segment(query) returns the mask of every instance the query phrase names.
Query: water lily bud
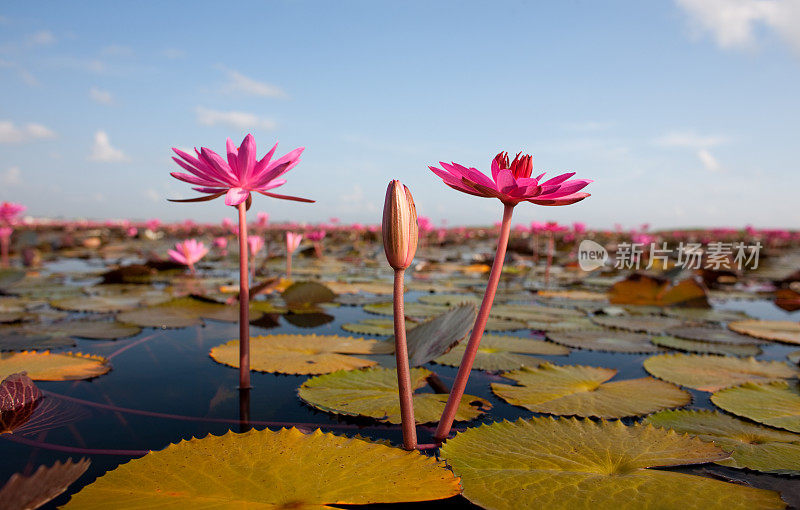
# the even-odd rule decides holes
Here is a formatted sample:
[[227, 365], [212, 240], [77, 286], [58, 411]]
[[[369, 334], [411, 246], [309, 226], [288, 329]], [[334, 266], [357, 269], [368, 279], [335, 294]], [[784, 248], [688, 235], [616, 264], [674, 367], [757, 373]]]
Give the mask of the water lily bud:
[[383, 243], [386, 255], [390, 265], [395, 269], [406, 269], [411, 263], [416, 252], [418, 240], [418, 231], [417, 216], [414, 202], [409, 189], [396, 179], [388, 184], [384, 207], [382, 226]]

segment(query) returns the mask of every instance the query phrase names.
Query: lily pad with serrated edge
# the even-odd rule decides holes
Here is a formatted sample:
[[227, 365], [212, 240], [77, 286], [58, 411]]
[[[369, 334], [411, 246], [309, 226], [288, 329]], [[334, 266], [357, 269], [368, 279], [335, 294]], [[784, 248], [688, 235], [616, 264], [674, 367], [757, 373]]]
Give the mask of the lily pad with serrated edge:
[[[406, 317], [410, 317], [425, 318], [441, 314], [447, 311], [449, 308], [445, 306], [423, 304], [423, 303], [412, 302], [404, 304], [404, 312]], [[362, 308], [367, 312], [375, 314], [393, 316], [393, 302], [387, 302], [367, 305]]]
[[797, 382], [779, 381], [775, 381], [767, 383], [747, 383], [715, 392], [711, 397], [711, 401], [716, 405], [726, 411], [767, 425], [800, 433], [800, 387]]
[[40, 328], [36, 328], [55, 336], [70, 336], [79, 338], [104, 340], [105, 339], [115, 339], [128, 338], [139, 334], [142, 330], [139, 326], [121, 323], [116, 321], [106, 321], [76, 320], [68, 322], [47, 325]]
[[635, 353], [642, 353], [663, 352], [662, 348], [652, 344], [649, 340], [649, 336], [637, 333], [627, 332], [579, 330], [573, 331], [551, 331], [547, 333], [547, 338], [557, 343], [575, 348], [612, 352]]
[[[116, 316], [118, 321], [143, 327], [168, 328], [179, 328], [193, 326], [202, 324], [202, 318], [236, 323], [239, 319], [239, 310], [238, 305], [225, 305], [189, 297], [178, 298], [156, 305], [120, 313]], [[259, 309], [263, 302], [252, 302], [250, 319], [255, 322], [262, 314]]]
[[520, 321], [508, 319], [502, 319], [493, 317], [489, 317], [485, 327], [485, 331], [496, 332], [516, 331], [522, 329], [528, 329], [527, 324]]
[[648, 425], [625, 426], [621, 421], [608, 422], [562, 418], [536, 417], [528, 420], [504, 421], [468, 429], [445, 442], [439, 453], [462, 480], [465, 497], [475, 504], [497, 510], [515, 510], [521, 508], [573, 509], [578, 508], [612, 508], [622, 510], [638, 510], [642, 508], [679, 508], [690, 510], [776, 509], [785, 507], [778, 493], [676, 472], [649, 468], [700, 464], [724, 459], [729, 455], [713, 444]]
[[526, 325], [529, 329], [533, 330], [549, 332], [550, 331], [561, 331], [586, 330], [603, 331], [602, 327], [595, 324], [588, 318], [578, 318], [574, 319], [569, 319], [558, 322], [546, 322], [528, 321]]
[[51, 466], [40, 465], [36, 471], [30, 476], [25, 476], [18, 473], [11, 476], [5, 485], [0, 488], [0, 499], [3, 503], [3, 508], [12, 509], [20, 508], [31, 509], [38, 508], [62, 493], [86, 471], [91, 463], [89, 459], [83, 458], [74, 463], [71, 458], [63, 463], [57, 461]]
[[141, 306], [141, 298], [133, 296], [107, 296], [99, 295], [97, 296], [80, 296], [61, 299], [55, 299], [50, 302], [51, 306], [58, 309], [72, 311], [102, 313], [118, 312], [132, 310]]
[[[566, 347], [542, 340], [496, 335], [483, 335], [473, 365], [474, 369], [489, 371], [511, 370], [525, 366], [537, 366], [545, 361], [530, 355], [568, 355], [570, 351]], [[464, 343], [456, 346], [449, 352], [435, 359], [435, 363], [459, 367], [466, 348]]]
[[661, 309], [660, 312], [671, 317], [675, 317], [691, 321], [699, 321], [717, 323], [739, 320], [747, 317], [746, 313], [735, 310], [730, 310], [699, 308], [667, 307]]
[[37, 334], [30, 332], [26, 328], [18, 326], [0, 326], [0, 351], [46, 350], [64, 347], [71, 347], [75, 345], [75, 341], [68, 338]]
[[653, 315], [655, 316], [598, 316], [592, 317], [591, 321], [596, 324], [608, 328], [653, 334], [659, 334], [670, 328], [676, 327], [682, 325], [683, 321], [679, 319]]
[[[386, 354], [394, 352], [394, 345], [388, 342], [369, 339], [347, 337], [312, 335], [295, 335], [283, 334], [252, 337], [250, 343], [250, 364], [251, 370], [266, 372], [303, 375], [322, 374], [343, 370], [352, 370], [376, 365], [378, 362], [348, 355], [351, 354]], [[215, 361], [235, 368], [239, 368], [239, 340], [232, 340], [211, 349], [210, 355]]]
[[447, 498], [460, 493], [459, 480], [441, 462], [415, 451], [410, 452], [355, 437], [351, 438], [316, 431], [307, 435], [293, 428], [276, 431], [253, 430], [240, 434], [229, 432], [221, 436], [209, 435], [201, 439], [193, 438], [133, 460], [108, 472], [73, 496], [65, 508], [112, 508], [120, 510], [169, 507], [182, 508], [332, 508], [328, 505], [414, 502]]
[[419, 302], [430, 305], [447, 306], [453, 306], [461, 304], [472, 304], [478, 306], [481, 304], [482, 298], [471, 294], [427, 294], [419, 297]]
[[618, 418], [643, 415], [661, 410], [685, 406], [691, 403], [691, 395], [672, 384], [648, 377], [635, 379], [607, 382], [616, 375], [617, 370], [605, 368], [578, 365], [560, 366], [545, 363], [535, 368], [524, 367], [518, 370], [500, 374], [506, 378], [515, 381], [516, 385], [492, 383], [491, 388], [496, 395], [510, 404], [523, 407], [534, 412], [570, 416], [609, 418]]
[[52, 353], [48, 351], [20, 351], [22, 352], [0, 353], [0, 380], [14, 373], [25, 372], [31, 379], [39, 381], [63, 381], [88, 379], [102, 375], [111, 370], [111, 366], [104, 357], [69, 352], [65, 353]]
[[800, 475], [800, 434], [770, 428], [744, 421], [716, 411], [704, 410], [671, 410], [657, 413], [647, 417], [645, 421], [655, 426], [674, 430], [679, 433], [687, 433], [706, 441], [712, 441], [724, 450], [731, 453], [731, 458], [715, 462], [724, 466], [750, 469], [765, 472], [793, 475]]
[[[354, 416], [368, 417], [381, 421], [398, 424], [401, 422], [396, 369], [371, 368], [366, 370], [344, 371], [313, 377], [303, 383], [298, 392], [300, 398], [311, 406], [326, 412]], [[448, 394], [417, 393], [412, 396], [415, 420], [418, 424], [435, 422], [439, 420], [447, 402]], [[456, 414], [455, 421], [467, 421], [478, 417], [492, 407], [486, 399], [464, 394]], [[411, 386], [413, 391], [427, 385], [426, 379], [432, 372], [423, 368], [412, 368], [410, 372]]]
[[728, 330], [720, 328], [704, 327], [686, 326], [671, 328], [666, 331], [666, 334], [680, 338], [685, 338], [691, 340], [695, 340], [707, 342], [714, 342], [739, 345], [751, 345], [763, 343], [751, 337], [744, 336]]
[[688, 352], [704, 354], [714, 354], [738, 356], [744, 357], [751, 356], [756, 356], [760, 354], [761, 350], [758, 345], [744, 344], [731, 344], [693, 340], [668, 336], [655, 336], [651, 338], [651, 342], [659, 346], [671, 349]]
[[375, 294], [381, 294], [391, 296], [393, 293], [393, 283], [389, 281], [351, 282], [345, 282], [323, 281], [322, 283], [337, 294], [356, 294], [360, 292], [365, 292]]
[[497, 318], [524, 321], [555, 322], [559, 322], [571, 318], [581, 318], [587, 316], [584, 312], [577, 310], [568, 308], [548, 307], [539, 305], [523, 304], [500, 304], [492, 307], [490, 315]]
[[780, 379], [797, 377], [800, 371], [797, 367], [792, 367], [783, 361], [761, 361], [751, 357], [741, 358], [724, 356], [676, 353], [670, 353], [650, 357], [642, 363], [646, 371], [655, 377], [687, 387], [703, 391], [713, 392], [723, 388], [749, 382], [773, 381]]
[[746, 320], [728, 323], [728, 327], [732, 330], [742, 334], [761, 339], [777, 341], [792, 344], [800, 344], [800, 322], [786, 321]]
[[607, 301], [607, 297], [605, 293], [582, 290], [541, 290], [535, 295], [538, 297], [548, 299], [562, 299], [576, 301], [586, 301], [605, 302]]

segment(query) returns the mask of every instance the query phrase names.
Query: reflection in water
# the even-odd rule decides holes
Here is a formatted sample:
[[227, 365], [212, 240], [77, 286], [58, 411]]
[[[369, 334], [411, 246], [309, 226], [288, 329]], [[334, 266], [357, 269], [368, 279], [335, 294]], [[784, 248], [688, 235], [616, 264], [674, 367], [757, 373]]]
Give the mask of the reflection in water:
[[252, 427], [250, 423], [250, 388], [243, 388], [239, 390], [239, 417], [240, 423], [239, 432], [245, 432], [251, 429]]
[[320, 312], [313, 312], [315, 313], [288, 314], [284, 315], [286, 321], [295, 326], [302, 328], [315, 328], [324, 325], [333, 321], [334, 317], [328, 314]]

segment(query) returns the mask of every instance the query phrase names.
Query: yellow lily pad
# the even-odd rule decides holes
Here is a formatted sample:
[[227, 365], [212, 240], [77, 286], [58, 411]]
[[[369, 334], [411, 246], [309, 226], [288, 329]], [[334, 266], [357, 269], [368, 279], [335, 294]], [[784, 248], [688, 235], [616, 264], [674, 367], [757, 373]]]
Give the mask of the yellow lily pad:
[[[401, 423], [400, 407], [398, 395], [397, 373], [395, 369], [373, 368], [368, 370], [344, 371], [313, 377], [303, 383], [298, 392], [300, 398], [312, 406], [323, 411], [338, 414], [369, 417], [378, 420], [397, 424]], [[417, 393], [413, 395], [414, 416], [417, 423], [430, 423], [439, 421], [449, 394]], [[478, 417], [492, 407], [489, 402], [481, 398], [469, 395], [464, 395], [456, 414], [455, 421], [467, 421]], [[426, 379], [432, 372], [422, 368], [412, 368], [410, 375], [412, 389], [416, 390], [426, 385]]]
[[534, 412], [571, 416], [611, 418], [618, 418], [643, 415], [665, 409], [680, 407], [691, 403], [691, 395], [672, 384], [648, 377], [636, 379], [607, 382], [616, 375], [617, 370], [590, 366], [558, 366], [545, 363], [536, 368], [524, 367], [518, 370], [501, 374], [505, 378], [515, 381], [517, 385], [492, 383], [491, 388], [495, 394], [510, 404], [523, 407]]
[[727, 483], [719, 480], [652, 468], [708, 463], [724, 459], [729, 455], [713, 444], [648, 425], [626, 426], [618, 421], [611, 422], [539, 417], [513, 422], [504, 421], [469, 429], [446, 442], [439, 453], [462, 479], [465, 497], [480, 506], [497, 510], [516, 510], [521, 508], [574, 509], [609, 508], [624, 510], [638, 510], [644, 508], [673, 508], [705, 510], [762, 509], [785, 508], [784, 504], [776, 492]]
[[728, 324], [729, 328], [734, 331], [757, 338], [776, 341], [793, 344], [800, 344], [800, 322], [786, 321], [746, 320], [732, 322]]
[[645, 421], [658, 427], [669, 428], [680, 433], [687, 433], [706, 441], [712, 441], [724, 450], [731, 453], [731, 458], [715, 462], [721, 465], [738, 468], [745, 468], [765, 472], [793, 475], [800, 475], [800, 434], [778, 430], [747, 422], [716, 411], [702, 410], [678, 410], [660, 412], [647, 417]]
[[595, 324], [614, 329], [618, 329], [637, 332], [656, 334], [661, 333], [670, 328], [683, 324], [683, 321], [679, 319], [660, 316], [624, 316], [620, 317], [608, 316], [596, 316], [591, 319]]
[[[251, 370], [267, 372], [304, 375], [317, 374], [324, 374], [341, 370], [351, 370], [377, 365], [376, 361], [355, 357], [348, 354], [388, 354], [395, 351], [392, 343], [369, 339], [321, 335], [283, 335], [253, 336], [250, 340], [250, 356]], [[211, 348], [210, 355], [215, 361], [235, 368], [239, 368], [239, 339]]]
[[782, 361], [761, 361], [754, 358], [739, 358], [724, 356], [675, 353], [654, 356], [647, 359], [643, 363], [645, 370], [655, 377], [687, 387], [703, 391], [713, 392], [720, 389], [748, 382], [758, 382], [797, 377], [800, 371], [797, 367], [792, 367]]
[[771, 426], [796, 432], [800, 432], [800, 387], [797, 382], [776, 381], [768, 383], [748, 383], [716, 392], [711, 396], [711, 400], [714, 404], [731, 413]]
[[104, 357], [69, 352], [65, 353], [52, 353], [48, 351], [23, 351], [19, 352], [0, 353], [0, 381], [13, 373], [26, 372], [31, 379], [41, 381], [62, 381], [88, 379], [102, 375], [111, 370], [111, 366]]
[[547, 338], [557, 343], [575, 348], [613, 352], [636, 353], [643, 353], [662, 352], [662, 348], [652, 344], [647, 335], [629, 332], [615, 331], [574, 330], [570, 331], [547, 331]]
[[113, 508], [119, 510], [153, 508], [210, 508], [231, 509], [254, 508], [333, 508], [327, 505], [389, 503], [436, 500], [453, 496], [460, 492], [459, 481], [442, 463], [415, 451], [410, 452], [358, 438], [342, 437], [317, 431], [307, 435], [293, 428], [276, 431], [253, 430], [240, 434], [233, 433], [183, 441], [126, 463], [107, 473], [72, 497], [65, 508]]
[[651, 338], [651, 342], [659, 346], [682, 351], [705, 354], [714, 354], [738, 356], [756, 356], [760, 354], [761, 350], [758, 345], [746, 344], [730, 344], [715, 342], [710, 342], [680, 338], [669, 336], [656, 336]]

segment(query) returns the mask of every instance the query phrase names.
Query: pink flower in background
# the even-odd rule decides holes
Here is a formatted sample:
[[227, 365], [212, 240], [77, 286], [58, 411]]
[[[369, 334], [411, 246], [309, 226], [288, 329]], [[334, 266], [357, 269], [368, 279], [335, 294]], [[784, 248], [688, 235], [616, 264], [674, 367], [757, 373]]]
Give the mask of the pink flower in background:
[[136, 227], [130, 226], [126, 231], [127, 236], [130, 237], [136, 237], [138, 233], [138, 229]]
[[0, 222], [9, 224], [13, 223], [17, 221], [19, 215], [26, 210], [26, 207], [22, 205], [17, 203], [7, 202], [2, 202], [0, 205]]
[[216, 237], [213, 242], [214, 246], [219, 249], [224, 250], [227, 248], [228, 243], [228, 239], [225, 237]]
[[145, 225], [148, 230], [155, 231], [160, 227], [161, 223], [161, 221], [157, 219], [152, 219], [147, 221]]
[[576, 234], [582, 234], [586, 232], [587, 230], [586, 224], [581, 222], [574, 222], [572, 226], [573, 228], [573, 232]]
[[418, 230], [421, 232], [429, 232], [435, 229], [434, 228], [433, 224], [429, 218], [424, 216], [417, 216]]
[[303, 234], [291, 232], [286, 231], [286, 249], [288, 253], [292, 253], [297, 250], [303, 238]]
[[314, 231], [310, 231], [305, 234], [307, 239], [313, 242], [318, 242], [325, 238], [326, 234], [326, 230], [316, 230]]
[[177, 262], [187, 265], [192, 273], [194, 273], [194, 264], [204, 257], [208, 253], [209, 249], [205, 247], [203, 243], [199, 242], [195, 239], [189, 239], [176, 244], [174, 250], [169, 250], [168, 253], [171, 258]]
[[13, 229], [14, 228], [2, 226], [4, 227], [0, 227], [0, 238], [10, 238], [10, 237], [13, 233]]
[[544, 173], [534, 178], [530, 177], [533, 169], [531, 156], [518, 154], [510, 164], [507, 153], [501, 152], [493, 160], [491, 166], [492, 179], [474, 168], [468, 168], [459, 164], [440, 162], [442, 169], [432, 166], [428, 167], [451, 188], [476, 196], [499, 199], [504, 203], [512, 206], [524, 201], [540, 205], [554, 206], [569, 205], [582, 200], [591, 194], [578, 192], [592, 181], [587, 179], [568, 180], [576, 173], [566, 173], [540, 183]]
[[269, 217], [268, 213], [264, 212], [258, 212], [257, 215], [257, 225], [262, 228], [266, 227], [268, 223]]
[[306, 202], [314, 202], [307, 199], [271, 193], [268, 191], [282, 185], [287, 181], [278, 178], [297, 165], [304, 148], [298, 148], [273, 161], [272, 160], [277, 144], [260, 160], [256, 160], [256, 144], [253, 136], [248, 133], [238, 149], [229, 138], [226, 143], [227, 161], [215, 152], [207, 148], [195, 149], [196, 157], [176, 148], [172, 149], [180, 158], [172, 157], [175, 162], [190, 173], [171, 172], [173, 177], [196, 186], [194, 190], [206, 194], [206, 196], [187, 200], [171, 200], [185, 202], [210, 200], [226, 194], [225, 205], [237, 206], [251, 198], [251, 192], [257, 192], [269, 197]]
[[255, 257], [261, 250], [264, 246], [264, 239], [260, 236], [252, 236], [248, 238], [248, 245], [249, 251], [252, 257]]

